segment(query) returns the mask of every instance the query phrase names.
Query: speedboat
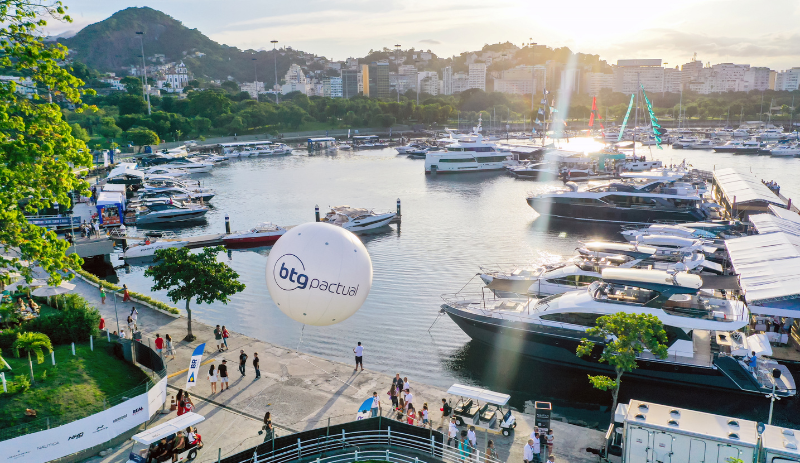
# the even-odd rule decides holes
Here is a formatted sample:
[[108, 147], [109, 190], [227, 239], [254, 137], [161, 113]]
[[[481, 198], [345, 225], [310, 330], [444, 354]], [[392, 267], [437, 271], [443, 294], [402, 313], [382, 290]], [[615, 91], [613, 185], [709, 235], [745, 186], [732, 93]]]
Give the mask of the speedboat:
[[446, 151], [427, 152], [425, 160], [425, 173], [456, 173], [503, 170], [511, 164], [511, 156], [500, 152], [494, 143], [484, 143], [481, 133], [481, 120], [479, 116], [478, 126], [473, 129], [473, 137], [461, 139], [455, 143], [446, 146]]
[[160, 165], [161, 167], [168, 168], [176, 168], [183, 169], [191, 173], [207, 173], [211, 171], [213, 167], [213, 164], [209, 162], [194, 162], [184, 158], [175, 158], [169, 162]]
[[778, 146], [770, 150], [770, 155], [774, 157], [789, 157], [800, 156], [800, 145], [796, 144], [788, 145]]
[[277, 225], [267, 222], [263, 222], [248, 230], [234, 232], [223, 237], [224, 244], [229, 247], [242, 246], [268, 246], [274, 244], [286, 231], [286, 229]]
[[144, 170], [145, 178], [149, 178], [152, 176], [167, 177], [171, 177], [173, 178], [185, 176], [190, 174], [190, 171], [180, 168], [170, 168], [159, 165], [160, 166], [151, 167]]
[[278, 143], [271, 146], [269, 150], [264, 154], [272, 156], [283, 155], [288, 155], [292, 154], [292, 149], [288, 146], [282, 143]]
[[354, 208], [345, 205], [333, 207], [329, 213], [320, 221], [339, 226], [351, 232], [357, 232], [375, 229], [388, 225], [396, 217], [396, 213], [392, 212], [379, 214], [368, 209], [360, 208]]
[[544, 162], [540, 163], [528, 163], [518, 166], [509, 167], [508, 172], [512, 175], [518, 178], [538, 179], [539, 178], [555, 179], [559, 177], [560, 173], [556, 166], [549, 162]]
[[191, 204], [186, 205], [166, 204], [155, 204], [147, 206], [143, 206], [138, 209], [136, 213], [136, 225], [170, 223], [203, 219], [208, 211], [208, 207]]
[[663, 235], [672, 236], [690, 239], [713, 239], [718, 238], [716, 234], [703, 229], [696, 229], [678, 225], [660, 224], [653, 224], [646, 227], [624, 229], [621, 233], [626, 240], [630, 242], [636, 241], [639, 237], [651, 235]]
[[192, 201], [197, 200], [208, 201], [215, 197], [214, 190], [207, 188], [198, 188], [196, 191], [176, 186], [147, 186], [143, 189], [138, 191], [138, 195], [140, 199], [150, 199], [158, 197], [164, 197], [173, 199], [173, 201]]
[[[598, 361], [599, 355], [577, 356], [576, 349], [587, 338], [599, 345], [593, 352], [599, 352], [607, 340], [590, 336], [586, 329], [595, 326], [600, 317], [622, 312], [655, 316], [661, 321], [666, 332], [667, 357], [660, 358], [647, 351], [638, 355], [637, 368], [626, 374], [638, 378], [672, 384], [678, 383], [716, 389], [725, 389], [760, 395], [771, 393], [773, 386], [772, 375], [762, 373], [777, 368], [782, 373], [775, 383], [775, 393], [781, 396], [795, 396], [796, 388], [792, 374], [786, 367], [769, 358], [772, 353], [766, 336], [761, 334], [748, 336], [736, 331], [748, 325], [750, 314], [744, 302], [729, 294], [703, 287], [702, 276], [675, 271], [609, 268], [602, 270], [601, 279], [584, 288], [541, 299], [484, 297], [466, 300], [463, 295], [447, 296], [441, 308], [462, 330], [476, 342], [501, 347], [545, 362], [595, 372], [613, 372], [613, 366]], [[759, 366], [752, 372], [744, 362], [744, 355], [755, 351]]]
[[173, 240], [162, 240], [152, 241], [148, 240], [142, 243], [129, 246], [124, 252], [124, 258], [129, 259], [153, 256], [157, 250], [169, 248], [178, 248], [183, 247], [189, 244], [189, 241]]
[[739, 154], [757, 154], [761, 145], [758, 141], [750, 140], [731, 140], [724, 144], [715, 146], [713, 148], [715, 152], [721, 152]]

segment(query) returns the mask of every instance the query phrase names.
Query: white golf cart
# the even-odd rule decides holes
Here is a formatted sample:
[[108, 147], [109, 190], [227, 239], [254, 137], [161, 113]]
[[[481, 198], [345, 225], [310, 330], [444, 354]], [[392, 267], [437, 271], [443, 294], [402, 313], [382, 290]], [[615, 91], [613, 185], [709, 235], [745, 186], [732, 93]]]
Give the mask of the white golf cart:
[[[134, 443], [128, 458], [128, 463], [160, 463], [166, 461], [172, 461], [172, 450], [157, 458], [156, 453], [159, 449], [159, 445], [163, 439], [168, 445], [172, 442], [178, 432], [185, 432], [187, 427], [193, 427], [198, 423], [204, 421], [205, 417], [193, 412], [189, 412], [178, 417], [132, 436]], [[193, 460], [202, 446], [202, 441], [192, 444], [188, 442], [178, 455], [186, 454], [185, 460]]]
[[509, 407], [504, 411], [510, 399], [509, 395], [465, 385], [455, 384], [448, 389], [448, 394], [459, 396], [459, 400], [452, 407], [456, 422], [458, 426], [471, 425], [478, 428], [496, 431], [500, 430], [504, 436], [509, 436], [512, 429], [516, 427], [515, 419]]

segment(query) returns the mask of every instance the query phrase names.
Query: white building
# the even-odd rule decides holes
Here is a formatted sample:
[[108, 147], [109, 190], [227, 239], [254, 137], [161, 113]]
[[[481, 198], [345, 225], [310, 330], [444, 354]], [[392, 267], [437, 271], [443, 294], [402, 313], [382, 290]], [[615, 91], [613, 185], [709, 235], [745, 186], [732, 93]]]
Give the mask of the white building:
[[[121, 83], [121, 79], [113, 76], [104, 77], [99, 79], [100, 82], [106, 83], [110, 85], [114, 89], [120, 91], [125, 91], [125, 86]], [[0, 80], [6, 80], [1, 78], [0, 78]], [[157, 84], [159, 83], [157, 80]]]
[[476, 88], [485, 91], [486, 77], [486, 63], [474, 63], [469, 65], [468, 84], [468, 88]]
[[164, 78], [165, 82], [170, 86], [165, 86], [169, 92], [173, 92], [182, 93], [184, 87], [188, 85], [189, 79], [188, 71], [184, 63], [182, 61], [181, 63], [173, 67], [165, 73]]
[[[36, 86], [34, 82], [30, 78], [26, 77], [8, 76], [0, 76], [0, 81], [13, 81], [15, 84], [15, 92], [24, 96], [30, 99], [37, 94]], [[124, 90], [124, 85], [122, 89]]]
[[775, 81], [775, 91], [792, 91], [800, 89], [800, 67], [793, 67], [792, 69], [783, 71], [777, 73]]
[[591, 72], [584, 73], [584, 84], [583, 89], [586, 94], [594, 96], [598, 96], [602, 89], [613, 89], [615, 85], [615, 74], [610, 74]]
[[452, 66], [448, 66], [442, 69], [442, 78], [441, 83], [442, 91], [441, 93], [445, 95], [452, 95], [453, 93], [452, 81], [453, 77]]
[[342, 77], [327, 77], [323, 79], [323, 87], [324, 85], [323, 94], [324, 96], [332, 98], [343, 98], [343, 82]]
[[534, 66], [521, 65], [501, 72], [501, 78], [494, 79], [494, 91], [497, 92], [523, 95], [535, 92], [534, 70]]
[[417, 74], [419, 89], [420, 93], [427, 93], [431, 95], [438, 95], [439, 88], [439, 84], [438, 73], [431, 71], [424, 71]]
[[744, 76], [746, 91], [756, 90], [757, 91], [763, 91], [770, 88], [770, 79], [772, 72], [768, 67], [752, 67], [746, 71]]
[[292, 64], [285, 75], [285, 79], [286, 83], [281, 87], [281, 93], [286, 94], [298, 91], [307, 95], [311, 92], [313, 94], [314, 90], [308, 82], [306, 77], [301, 67], [296, 64]]
[[257, 99], [257, 95], [265, 92], [265, 86], [264, 82], [260, 82], [256, 81], [257, 82], [245, 82], [240, 84], [240, 90], [248, 93], [252, 99]]
[[662, 92], [664, 87], [664, 69], [661, 65], [662, 59], [627, 59], [625, 60], [619, 60], [614, 71], [616, 79], [614, 91], [629, 94], [636, 92], [642, 85], [646, 92]]
[[416, 91], [417, 79], [416, 73], [412, 74], [402, 74], [390, 73], [389, 77], [390, 79], [390, 89], [397, 91], [401, 94], [403, 94], [409, 90]]
[[467, 74], [459, 72], [452, 75], [452, 90], [453, 94], [460, 93], [470, 88], [469, 83], [470, 82], [469, 77]]

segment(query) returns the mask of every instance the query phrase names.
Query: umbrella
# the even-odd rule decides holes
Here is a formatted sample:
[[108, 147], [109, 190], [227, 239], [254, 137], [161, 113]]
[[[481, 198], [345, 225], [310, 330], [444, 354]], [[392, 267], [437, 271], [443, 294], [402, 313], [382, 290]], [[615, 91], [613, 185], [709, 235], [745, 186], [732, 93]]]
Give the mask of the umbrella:
[[[39, 297], [47, 297], [54, 296], [66, 293], [75, 289], [76, 285], [66, 282], [62, 282], [57, 286], [47, 286], [38, 288], [32, 292], [33, 295]], [[56, 300], [56, 301], [58, 305], [58, 300]]]

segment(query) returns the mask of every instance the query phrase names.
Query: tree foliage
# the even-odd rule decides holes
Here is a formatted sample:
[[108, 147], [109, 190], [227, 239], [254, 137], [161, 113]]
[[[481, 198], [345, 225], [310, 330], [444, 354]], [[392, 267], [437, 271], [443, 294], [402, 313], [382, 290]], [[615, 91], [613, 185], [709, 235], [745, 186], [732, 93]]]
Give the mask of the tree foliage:
[[53, 351], [52, 345], [48, 336], [42, 333], [34, 332], [24, 332], [19, 334], [12, 346], [16, 356], [19, 357], [21, 351], [27, 354], [29, 361], [31, 378], [31, 382], [35, 384], [31, 355], [32, 353], [36, 358], [38, 364], [44, 363], [44, 349], [49, 353]]
[[[624, 373], [632, 371], [638, 367], [637, 360], [638, 356], [646, 350], [658, 358], [667, 358], [667, 335], [660, 320], [655, 315], [618, 312], [614, 314], [599, 317], [595, 326], [586, 330], [587, 334], [597, 339], [603, 340], [602, 352], [599, 356], [599, 362], [608, 364], [615, 369], [615, 378], [601, 375], [589, 375], [589, 380], [593, 387], [605, 391], [611, 391], [613, 399], [612, 416], [616, 408], [621, 379]], [[579, 357], [590, 356], [595, 350], [597, 342], [584, 338], [576, 351]]]
[[[27, 222], [25, 215], [50, 207], [53, 203], [70, 204], [69, 194], [74, 190], [88, 192], [88, 183], [77, 179], [72, 168], [91, 165], [91, 157], [83, 140], [76, 139], [59, 106], [39, 96], [29, 99], [15, 92], [16, 83], [3, 80], [0, 84], [0, 196], [0, 247], [20, 249], [20, 259], [34, 262], [47, 271], [53, 284], [61, 280], [61, 271], [79, 266], [82, 261], [77, 255], [63, 256], [69, 244], [56, 238], [56, 234]], [[43, 42], [42, 27], [46, 25], [45, 17], [71, 22], [60, 1], [47, 5], [19, 0], [2, 0], [0, 7], [0, 66], [10, 72], [30, 77], [37, 87], [56, 100], [75, 104], [79, 113], [88, 109], [81, 101], [81, 87], [85, 83], [57, 64], [67, 57], [67, 49], [62, 45]], [[30, 268], [17, 259], [10, 261], [2, 260], [0, 267], [15, 267], [30, 279]], [[22, 199], [27, 201], [24, 207], [19, 205]]]
[[191, 323], [192, 319], [190, 304], [191, 300], [195, 299], [197, 303], [211, 303], [217, 301], [227, 304], [229, 297], [245, 289], [245, 285], [238, 281], [239, 275], [225, 263], [217, 261], [216, 255], [226, 249], [222, 246], [205, 248], [201, 253], [191, 253], [188, 248], [170, 248], [157, 250], [155, 255], [154, 264], [145, 271], [145, 276], [153, 278], [154, 283], [150, 290], [168, 290], [167, 295], [174, 304], [182, 300], [186, 302], [187, 322], [187, 341], [194, 340]]
[[159, 139], [158, 134], [150, 130], [141, 128], [134, 128], [126, 132], [126, 137], [130, 140], [133, 145], [141, 147], [148, 145], [154, 145], [159, 143]]

